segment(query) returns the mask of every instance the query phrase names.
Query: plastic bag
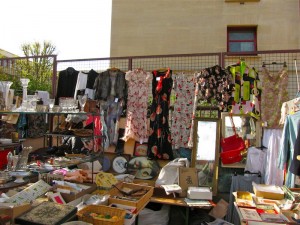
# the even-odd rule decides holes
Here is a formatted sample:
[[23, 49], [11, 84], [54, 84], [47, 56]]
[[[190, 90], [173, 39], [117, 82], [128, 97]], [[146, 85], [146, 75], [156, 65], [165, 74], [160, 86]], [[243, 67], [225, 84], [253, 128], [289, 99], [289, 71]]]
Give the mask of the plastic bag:
[[163, 205], [161, 209], [159, 211], [155, 211], [147, 208], [143, 209], [139, 214], [138, 222], [139, 224], [148, 225], [168, 225], [169, 219], [169, 205]]
[[189, 162], [187, 158], [177, 158], [170, 162], [162, 168], [156, 181], [155, 185], [157, 186], [174, 184], [178, 184], [179, 171], [178, 170], [179, 167], [189, 167]]

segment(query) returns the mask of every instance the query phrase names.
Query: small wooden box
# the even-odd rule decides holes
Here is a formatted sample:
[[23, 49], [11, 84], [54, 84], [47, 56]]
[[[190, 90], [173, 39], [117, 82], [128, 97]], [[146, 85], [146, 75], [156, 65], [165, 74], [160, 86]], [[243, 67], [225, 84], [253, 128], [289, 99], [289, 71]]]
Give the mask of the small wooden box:
[[87, 194], [89, 194], [96, 190], [97, 188], [96, 184], [92, 183], [94, 184], [87, 183], [83, 183], [82, 185], [87, 186], [89, 186], [89, 188], [83, 190], [77, 193], [69, 193], [71, 194], [65, 193], [61, 193], [61, 195], [65, 201], [67, 203], [72, 201]]
[[[149, 202], [153, 194], [154, 188], [150, 186], [145, 186], [132, 183], [121, 182], [117, 184], [116, 183], [116, 187], [113, 187], [109, 192], [110, 196], [109, 200], [109, 204], [114, 204], [112, 203], [126, 205], [128, 206], [132, 206], [136, 208], [138, 212], [144, 208]], [[125, 190], [123, 189], [140, 190], [144, 190], [145, 192], [146, 193], [141, 196], [128, 196], [121, 193], [120, 190]]]

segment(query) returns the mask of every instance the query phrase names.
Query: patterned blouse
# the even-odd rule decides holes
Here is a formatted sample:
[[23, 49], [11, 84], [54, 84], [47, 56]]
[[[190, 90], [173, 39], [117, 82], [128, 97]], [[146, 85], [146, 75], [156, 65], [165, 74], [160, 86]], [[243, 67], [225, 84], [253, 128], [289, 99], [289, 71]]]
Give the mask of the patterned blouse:
[[267, 127], [274, 129], [278, 128], [282, 128], [284, 126], [280, 123], [281, 115], [281, 110], [282, 104], [288, 100], [288, 93], [287, 89], [288, 83], [288, 75], [287, 68], [283, 67], [281, 70], [274, 74], [271, 73], [266, 67], [262, 67], [262, 84], [264, 88], [263, 90], [262, 97], [261, 111], [262, 117], [261, 117], [263, 122], [267, 122]]

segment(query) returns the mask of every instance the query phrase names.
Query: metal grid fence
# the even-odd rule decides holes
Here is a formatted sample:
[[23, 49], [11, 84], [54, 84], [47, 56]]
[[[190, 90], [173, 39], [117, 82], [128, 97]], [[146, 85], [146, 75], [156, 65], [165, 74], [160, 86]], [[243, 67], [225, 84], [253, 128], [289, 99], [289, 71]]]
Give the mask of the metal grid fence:
[[242, 58], [244, 59], [248, 66], [253, 67], [261, 74], [263, 63], [267, 67], [270, 73], [274, 75], [278, 73], [282, 68], [286, 64], [288, 71], [288, 86], [289, 98], [292, 99], [298, 94], [299, 90], [299, 80], [296, 73], [296, 68], [300, 66], [300, 50], [281, 50], [279, 51], [259, 51], [250, 56], [248, 55], [241, 55], [237, 56], [231, 55], [227, 53], [222, 54], [222, 66], [225, 67], [235, 63]]
[[[292, 99], [298, 94], [299, 88], [299, 80], [296, 74], [296, 65], [300, 68], [300, 49], [295, 50], [261, 51], [251, 53], [251, 55], [247, 54], [234, 55], [225, 52], [217, 53], [186, 54], [176, 55], [137, 56], [123, 57], [99, 58], [62, 60], [56, 60], [56, 56], [17, 57], [15, 58], [0, 58], [0, 74], [2, 80], [6, 77], [14, 77], [17, 81], [21, 76], [18, 69], [18, 62], [26, 60], [34, 61], [36, 59], [46, 58], [53, 63], [52, 76], [46, 81], [52, 85], [51, 95], [56, 96], [57, 77], [59, 72], [69, 67], [72, 67], [79, 71], [86, 72], [92, 69], [98, 72], [102, 72], [109, 68], [118, 68], [125, 72], [137, 68], [142, 68], [146, 71], [150, 72], [156, 69], [169, 67], [174, 71], [181, 71], [191, 75], [195, 72], [208, 67], [219, 65], [224, 68], [229, 65], [237, 63], [240, 59], [244, 59], [248, 66], [255, 67], [260, 74], [264, 62], [271, 73], [275, 74], [280, 71], [284, 63], [286, 63], [288, 70], [288, 84], [289, 98]], [[38, 79], [39, 74], [31, 74]]]

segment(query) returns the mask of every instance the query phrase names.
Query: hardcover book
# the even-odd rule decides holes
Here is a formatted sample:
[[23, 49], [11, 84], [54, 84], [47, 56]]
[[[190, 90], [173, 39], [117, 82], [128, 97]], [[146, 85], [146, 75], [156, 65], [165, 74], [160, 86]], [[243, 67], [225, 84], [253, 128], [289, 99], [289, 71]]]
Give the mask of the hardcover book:
[[251, 220], [258, 221], [262, 221], [262, 220], [257, 211], [255, 210], [257, 209], [249, 208], [245, 208], [239, 207], [239, 210], [242, 216], [242, 220], [245, 221]]

